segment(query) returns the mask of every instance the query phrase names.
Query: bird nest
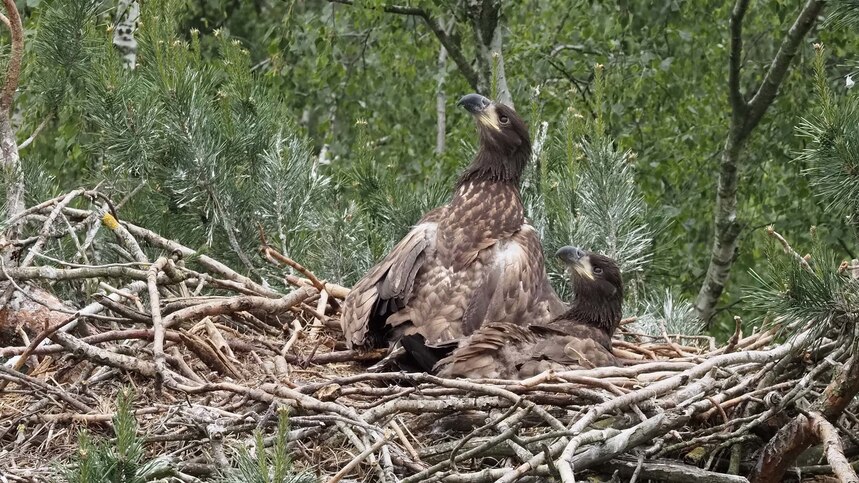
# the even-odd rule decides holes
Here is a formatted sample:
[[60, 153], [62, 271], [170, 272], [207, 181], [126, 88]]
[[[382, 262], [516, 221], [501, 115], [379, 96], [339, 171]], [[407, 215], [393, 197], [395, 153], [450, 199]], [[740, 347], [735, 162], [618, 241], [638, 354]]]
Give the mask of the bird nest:
[[[117, 394], [123, 386], [134, 388], [133, 409], [147, 453], [168, 460], [177, 478], [187, 481], [216, 477], [238, 447], [252, 446], [254, 429], [272, 435], [277, 428], [276, 408], [289, 408], [289, 446], [295, 466], [313, 472], [320, 481], [453, 482], [573, 481], [587, 477], [628, 481], [782, 482], [830, 474], [844, 482], [856, 477], [848, 459], [859, 452], [856, 394], [859, 389], [859, 366], [854, 325], [826, 339], [808, 329], [781, 340], [772, 329], [743, 337], [739, 329], [721, 348], [710, 338], [666, 334], [652, 338], [621, 328], [614, 347], [624, 366], [543, 373], [523, 381], [445, 379], [422, 373], [367, 373], [367, 367], [385, 355], [379, 351], [345, 351], [336, 317], [347, 288], [319, 280], [298, 264], [264, 245], [265, 258], [303, 275], [284, 277], [295, 288], [285, 293], [257, 283], [220, 262], [144, 228], [121, 221], [106, 207], [87, 210], [69, 208], [72, 199], [94, 194], [80, 191], [39, 204], [7, 224], [13, 226], [36, 225], [37, 235], [6, 244], [20, 263], [1, 267], [6, 286], [0, 324], [5, 365], [0, 365], [0, 475], [10, 482], [50, 480], [59, 466], [74, 459], [80, 429], [111, 437]], [[133, 259], [130, 263], [76, 265], [43, 255], [46, 244], [73, 237], [79, 250], [87, 251], [94, 235], [79, 241], [77, 233], [93, 233], [109, 229], [117, 245]], [[90, 288], [93, 294], [65, 303], [54, 295], [61, 287]], [[821, 442], [822, 450], [797, 463], [797, 455]], [[147, 259], [143, 247], [168, 254], [154, 260]]]

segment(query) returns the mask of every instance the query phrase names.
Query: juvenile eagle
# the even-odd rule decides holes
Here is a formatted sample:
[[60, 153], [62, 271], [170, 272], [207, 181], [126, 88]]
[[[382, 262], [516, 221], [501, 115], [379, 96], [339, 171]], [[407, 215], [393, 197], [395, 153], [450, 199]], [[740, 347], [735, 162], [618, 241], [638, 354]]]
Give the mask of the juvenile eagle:
[[506, 323], [488, 324], [461, 342], [451, 354], [437, 363], [435, 368], [442, 377], [521, 379], [530, 377], [549, 369], [560, 370], [618, 365], [611, 351], [611, 338], [621, 319], [623, 288], [620, 270], [613, 260], [602, 255], [567, 246], [560, 249], [556, 255], [568, 266], [575, 292], [575, 298], [567, 312], [548, 324], [534, 324], [523, 326]]
[[409, 334], [419, 334], [429, 343], [448, 341], [468, 335], [486, 323], [548, 322], [566, 309], [551, 287], [546, 276], [540, 240], [534, 229], [525, 220], [520, 194], [520, 179], [531, 154], [528, 128], [513, 109], [477, 94], [468, 94], [457, 102], [475, 117], [479, 136], [479, 148], [472, 162], [459, 177], [450, 203], [428, 212], [380, 263], [376, 265], [355, 285], [344, 303], [341, 323], [348, 346], [381, 346]]

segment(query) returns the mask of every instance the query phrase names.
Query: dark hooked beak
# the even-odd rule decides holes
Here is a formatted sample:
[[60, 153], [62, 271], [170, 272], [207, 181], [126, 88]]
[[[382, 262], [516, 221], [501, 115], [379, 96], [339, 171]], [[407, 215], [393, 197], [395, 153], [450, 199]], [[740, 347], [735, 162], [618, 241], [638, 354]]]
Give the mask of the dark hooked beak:
[[557, 251], [555, 255], [559, 259], [566, 264], [569, 265], [577, 263], [586, 255], [585, 251], [577, 247], [569, 246], [564, 246]]
[[487, 98], [481, 95], [474, 93], [463, 96], [456, 104], [463, 107], [471, 114], [477, 114], [485, 110], [489, 106], [491, 105], [491, 101]]
[[577, 247], [568, 246], [564, 246], [556, 252], [556, 257], [563, 261], [567, 268], [568, 273], [572, 276], [579, 276], [590, 280], [594, 280], [593, 268], [591, 264], [589, 254], [585, 251]]

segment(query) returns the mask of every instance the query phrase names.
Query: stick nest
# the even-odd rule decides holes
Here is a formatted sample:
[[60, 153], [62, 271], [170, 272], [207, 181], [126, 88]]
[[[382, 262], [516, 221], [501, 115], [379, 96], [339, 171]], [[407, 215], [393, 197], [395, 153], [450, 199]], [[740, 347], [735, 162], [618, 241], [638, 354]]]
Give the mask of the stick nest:
[[[33, 234], [4, 241], [3, 307], [0, 311], [0, 388], [0, 474], [10, 481], [46, 481], [74, 457], [79, 429], [110, 437], [117, 393], [125, 386], [134, 389], [133, 406], [147, 453], [167, 458], [186, 481], [215, 478], [239, 447], [252, 447], [254, 429], [270, 436], [277, 426], [277, 408], [289, 408], [291, 428], [288, 437], [295, 466], [314, 472], [320, 481], [451, 482], [573, 481], [587, 477], [602, 481], [699, 481], [722, 482], [766, 481], [767, 472], [779, 466], [786, 479], [849, 473], [848, 457], [859, 453], [859, 422], [852, 379], [858, 379], [854, 326], [823, 339], [803, 330], [782, 339], [772, 329], [743, 337], [739, 328], [726, 345], [718, 348], [711, 338], [665, 334], [654, 338], [623, 329], [614, 346], [625, 366], [542, 374], [526, 381], [443, 379], [426, 374], [368, 373], [366, 368], [385, 354], [344, 350], [337, 320], [339, 306], [349, 289], [317, 279], [312, 273], [263, 243], [263, 257], [285, 268], [283, 291], [242, 275], [218, 261], [139, 226], [119, 220], [108, 202], [89, 210], [70, 208], [73, 199], [99, 196], [81, 189], [31, 208], [5, 224]], [[795, 438], [782, 442], [772, 436], [793, 429], [825, 443], [823, 450], [794, 463]], [[75, 263], [47, 255], [51, 246], [72, 243]], [[122, 263], [101, 263], [96, 255], [106, 244], [126, 258]]]

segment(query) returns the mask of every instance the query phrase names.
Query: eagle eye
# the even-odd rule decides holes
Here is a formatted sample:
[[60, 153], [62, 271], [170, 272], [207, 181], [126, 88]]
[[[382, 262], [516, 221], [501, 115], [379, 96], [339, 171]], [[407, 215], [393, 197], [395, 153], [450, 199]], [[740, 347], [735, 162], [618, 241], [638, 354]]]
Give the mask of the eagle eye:
[[500, 115], [499, 118], [499, 120], [502, 125], [506, 125], [509, 124], [509, 119], [508, 117], [504, 115]]
[[599, 267], [594, 267], [593, 270], [594, 273], [598, 275], [603, 273], [603, 269]]

